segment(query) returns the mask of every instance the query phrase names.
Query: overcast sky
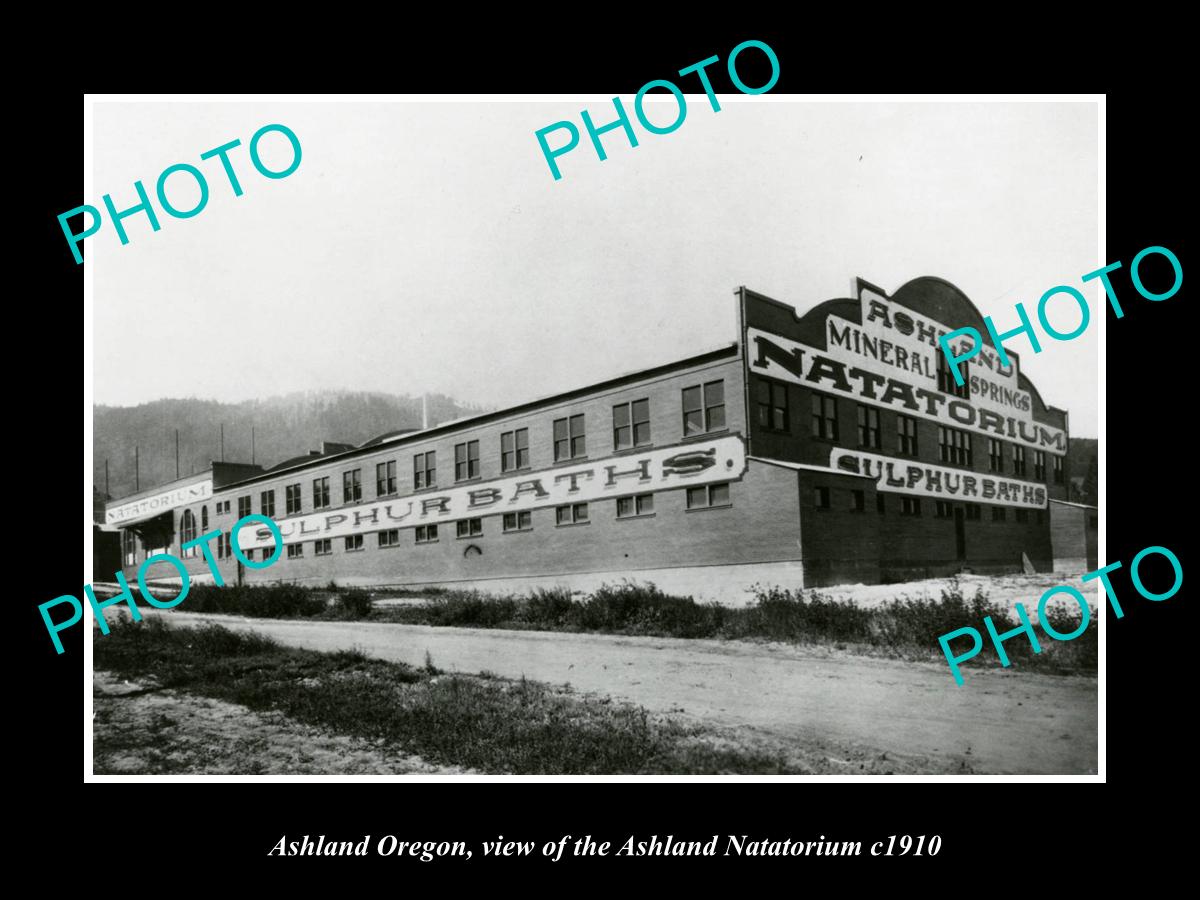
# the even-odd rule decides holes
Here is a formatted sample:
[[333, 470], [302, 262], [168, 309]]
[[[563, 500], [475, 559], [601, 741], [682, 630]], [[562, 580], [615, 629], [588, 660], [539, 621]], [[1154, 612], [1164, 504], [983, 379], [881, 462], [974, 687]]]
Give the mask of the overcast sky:
[[[140, 214], [125, 220], [131, 243], [121, 247], [110, 222], [85, 243], [95, 299], [95, 403], [125, 406], [168, 396], [236, 401], [299, 390], [338, 388], [404, 393], [441, 392], [462, 401], [502, 407], [699, 352], [737, 339], [734, 291], [740, 284], [805, 310], [826, 299], [847, 296], [856, 275], [892, 292], [914, 277], [933, 274], [954, 283], [1001, 326], [1017, 325], [1013, 304], [1023, 300], [1033, 317], [1040, 294], [1109, 262], [1097, 258], [1097, 114], [1095, 104], [836, 104], [722, 96], [718, 114], [703, 95], [688, 98], [688, 117], [676, 132], [658, 137], [636, 127], [640, 145], [631, 149], [620, 130], [603, 136], [609, 159], [599, 162], [587, 139], [559, 161], [564, 178], [553, 180], [533, 133], [588, 108], [597, 124], [611, 120], [611, 100], [486, 103], [96, 103], [94, 118], [94, 206], [109, 192], [119, 210], [137, 203], [132, 183], [140, 178], [152, 195], [159, 172], [178, 161], [196, 165], [209, 177], [209, 206], [190, 220], [160, 215], [157, 234]], [[1046, 402], [1069, 410], [1074, 436], [1097, 435], [1096, 379], [1098, 335], [1095, 315], [1087, 333], [1070, 343], [1047, 342], [1036, 356], [1021, 338], [1011, 344]], [[270, 181], [253, 170], [246, 146], [259, 126], [279, 122], [292, 128], [303, 146], [303, 162], [290, 177]], [[243, 144], [230, 154], [245, 194], [235, 198], [217, 160], [200, 162], [200, 153], [236, 138]], [[290, 159], [285, 140], [276, 133], [263, 140], [264, 161], [279, 169]], [[186, 210], [197, 196], [186, 175], [173, 175], [167, 196]], [[664, 124], [672, 119], [674, 100], [649, 115]], [[1079, 320], [1064, 315], [1051, 319], [1067, 331]]]

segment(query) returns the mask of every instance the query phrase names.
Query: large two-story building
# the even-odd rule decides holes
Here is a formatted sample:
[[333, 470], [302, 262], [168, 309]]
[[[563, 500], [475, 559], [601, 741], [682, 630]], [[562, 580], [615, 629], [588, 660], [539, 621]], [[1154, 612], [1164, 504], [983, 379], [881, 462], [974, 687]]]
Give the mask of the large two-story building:
[[[965, 368], [965, 385], [957, 386], [937, 345], [937, 336], [966, 325], [986, 334], [979, 311], [961, 291], [939, 278], [918, 278], [890, 295], [860, 279], [851, 298], [829, 300], [798, 317], [792, 308], [743, 288], [737, 292], [741, 334], [729, 346], [508, 409], [375, 439], [360, 446], [336, 444], [270, 468], [214, 463], [211, 470], [108, 505], [107, 522], [122, 530], [122, 568], [131, 580], [149, 553], [180, 554], [197, 581], [212, 577], [200, 548], [181, 545], [212, 530], [215, 562], [227, 583], [290, 581], [318, 585], [445, 585], [517, 590], [541, 583], [585, 587], [625, 578], [654, 582], [667, 590], [736, 600], [752, 583], [804, 586], [901, 580], [968, 570], [978, 573], [1052, 569], [1055, 558], [1080, 555], [1053, 545], [1076, 533], [1074, 527], [1051, 529], [1056, 501], [1067, 500], [1068, 413], [1045, 404], [1012, 351], [1006, 366], [989, 344]], [[280, 559], [262, 570], [242, 564], [233, 553], [233, 523], [252, 512], [276, 521], [285, 544]], [[260, 564], [273, 551], [273, 534], [256, 522], [235, 538], [249, 559]], [[163, 563], [146, 575], [173, 575]]]

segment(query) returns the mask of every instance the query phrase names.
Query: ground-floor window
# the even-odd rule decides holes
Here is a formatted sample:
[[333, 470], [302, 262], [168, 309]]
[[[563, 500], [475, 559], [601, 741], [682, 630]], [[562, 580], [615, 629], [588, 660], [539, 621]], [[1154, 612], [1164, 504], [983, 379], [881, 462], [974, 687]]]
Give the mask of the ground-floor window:
[[390, 529], [378, 532], [378, 546], [381, 548], [398, 546], [399, 542], [399, 529]]
[[921, 516], [921, 505], [920, 498], [905, 496], [901, 498], [901, 514], [909, 516]]
[[362, 551], [364, 546], [363, 537], [360, 533], [356, 535], [346, 536], [344, 539], [344, 548], [346, 552]]
[[952, 517], [952, 508], [950, 503], [945, 501], [936, 501], [935, 508], [935, 516], [938, 518], [947, 519]]
[[303, 555], [303, 543], [286, 544], [287, 559], [292, 559], [301, 558]]
[[979, 504], [971, 503], [967, 503], [966, 506], [965, 516], [967, 520], [981, 520], [981, 508]]
[[330, 555], [332, 552], [332, 540], [327, 538], [314, 541], [314, 555], [319, 556]]

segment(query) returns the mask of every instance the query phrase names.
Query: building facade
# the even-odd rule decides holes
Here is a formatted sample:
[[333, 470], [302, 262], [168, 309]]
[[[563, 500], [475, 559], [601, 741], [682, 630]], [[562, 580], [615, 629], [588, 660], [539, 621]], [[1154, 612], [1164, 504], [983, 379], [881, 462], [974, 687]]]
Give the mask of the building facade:
[[[338, 444], [268, 469], [215, 462], [212, 470], [109, 505], [107, 521], [122, 530], [122, 568], [128, 579], [156, 551], [178, 555], [197, 582], [212, 579], [201, 548], [182, 545], [211, 531], [214, 563], [226, 583], [294, 582], [313, 585], [466, 586], [508, 591], [553, 583], [582, 588], [625, 578], [655, 582], [666, 590], [735, 601], [753, 583], [811, 587], [838, 583], [895, 581], [963, 571], [1008, 572], [1054, 567], [1050, 501], [1067, 499], [1067, 413], [1045, 405], [1011, 351], [1006, 366], [989, 345], [964, 368], [965, 385], [956, 386], [937, 345], [937, 336], [968, 324], [986, 335], [979, 312], [960, 290], [939, 279], [919, 277], [890, 296], [860, 278], [853, 297], [828, 301], [799, 317], [792, 308], [743, 288], [737, 292], [741, 334], [727, 347], [502, 411], [376, 439], [360, 446]], [[278, 524], [285, 547], [273, 564], [274, 534], [259, 521], [242, 528], [235, 537], [248, 562], [234, 555], [232, 525], [247, 514], [265, 515]], [[146, 577], [171, 581], [172, 567], [158, 562]]]

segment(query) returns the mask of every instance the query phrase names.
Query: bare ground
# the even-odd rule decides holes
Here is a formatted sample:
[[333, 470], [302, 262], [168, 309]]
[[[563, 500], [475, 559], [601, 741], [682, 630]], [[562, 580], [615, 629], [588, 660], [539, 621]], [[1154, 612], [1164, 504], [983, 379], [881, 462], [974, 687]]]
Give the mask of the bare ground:
[[[355, 649], [374, 657], [421, 666], [428, 651], [437, 667], [468, 673], [490, 671], [500, 676], [571, 685], [575, 690], [632, 701], [655, 713], [682, 716], [716, 728], [743, 728], [792, 746], [842, 745], [857, 749], [834, 770], [856, 771], [863, 761], [890, 757], [921, 761], [898, 768], [909, 771], [1056, 774], [1094, 774], [1097, 769], [1097, 679], [965, 666], [966, 684], [956, 687], [946, 665], [870, 658], [784, 644], [412, 626], [386, 623], [248, 619], [234, 616], [188, 614], [177, 610], [157, 614], [177, 625], [219, 624], [230, 629], [261, 632], [289, 645], [324, 651]], [[865, 771], [881, 771], [878, 762]]]

